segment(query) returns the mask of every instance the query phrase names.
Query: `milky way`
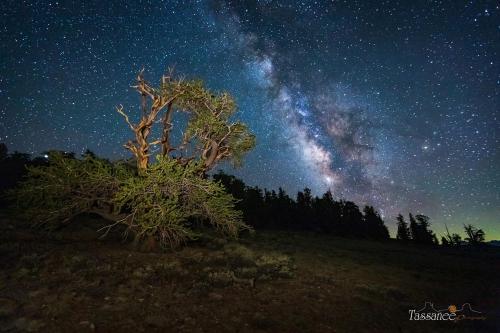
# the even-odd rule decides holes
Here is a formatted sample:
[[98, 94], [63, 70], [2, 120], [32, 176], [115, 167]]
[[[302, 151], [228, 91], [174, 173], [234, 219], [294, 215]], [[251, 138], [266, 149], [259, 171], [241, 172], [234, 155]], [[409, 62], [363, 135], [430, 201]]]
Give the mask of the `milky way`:
[[110, 158], [128, 157], [120, 145], [131, 136], [113, 107], [121, 103], [132, 112], [139, 107], [137, 95], [129, 88], [138, 70], [144, 66], [149, 80], [157, 80], [169, 65], [188, 77], [200, 77], [214, 90], [228, 90], [238, 101], [241, 117], [257, 136], [258, 143], [239, 170], [226, 169], [253, 185], [275, 189], [280, 186], [292, 193], [307, 186], [319, 195], [330, 188], [335, 197], [377, 206], [392, 229], [396, 213], [419, 212], [430, 216], [438, 233], [447, 225], [453, 231], [458, 231], [464, 222], [482, 226], [490, 238], [500, 238], [500, 174], [499, 144], [500, 72], [499, 68], [500, 12], [498, 2], [446, 2], [306, 1], [94, 1], [81, 2], [51, 1], [1, 1], [0, 139], [11, 149], [38, 154], [49, 148], [81, 152], [87, 148]]

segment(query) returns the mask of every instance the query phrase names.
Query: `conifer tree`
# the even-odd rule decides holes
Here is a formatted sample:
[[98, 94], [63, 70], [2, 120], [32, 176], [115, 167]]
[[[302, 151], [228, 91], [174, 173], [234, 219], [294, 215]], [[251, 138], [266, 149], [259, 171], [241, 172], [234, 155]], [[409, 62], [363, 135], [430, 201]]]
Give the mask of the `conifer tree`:
[[464, 225], [464, 229], [467, 236], [465, 239], [470, 245], [474, 245], [475, 246], [479, 245], [484, 242], [485, 238], [485, 234], [483, 230], [479, 229], [474, 226], [470, 224], [468, 225]]
[[384, 222], [379, 213], [375, 210], [373, 206], [365, 206], [364, 211], [363, 209], [364, 215], [363, 217], [364, 221], [364, 227], [365, 237], [369, 238], [378, 239], [389, 239], [389, 233], [387, 228], [384, 223]]
[[398, 220], [397, 227], [397, 232], [396, 239], [404, 241], [406, 241], [410, 240], [411, 236], [410, 235], [410, 231], [408, 225], [404, 219], [403, 215], [399, 214], [397, 217], [397, 222]]
[[[135, 167], [123, 162], [112, 163], [87, 152], [82, 159], [56, 152], [50, 152], [47, 165], [30, 167], [25, 181], [12, 194], [31, 221], [48, 226], [53, 226], [70, 222], [75, 215], [88, 212], [96, 213], [114, 222], [105, 231], [118, 224], [125, 224], [138, 240], [148, 239], [166, 245], [174, 246], [196, 236], [193, 223], [207, 223], [223, 234], [234, 237], [247, 226], [242, 222], [242, 213], [236, 209], [235, 198], [226, 192], [222, 184], [207, 178], [206, 173], [221, 161], [228, 161], [240, 166], [243, 156], [255, 145], [255, 138], [243, 123], [231, 120], [237, 108], [233, 98], [227, 93], [215, 93], [209, 90], [198, 80], [189, 81], [174, 77], [171, 73], [163, 77], [158, 87], [154, 87], [145, 80], [141, 70], [134, 87], [141, 95], [141, 113], [135, 123], [124, 110], [123, 105], [116, 108], [135, 136], [123, 146], [131, 151], [136, 161]], [[174, 115], [181, 112], [187, 114], [188, 120], [180, 138], [173, 139]], [[160, 138], [152, 139], [155, 124], [159, 124]], [[155, 156], [153, 146], [161, 146], [160, 152]]]

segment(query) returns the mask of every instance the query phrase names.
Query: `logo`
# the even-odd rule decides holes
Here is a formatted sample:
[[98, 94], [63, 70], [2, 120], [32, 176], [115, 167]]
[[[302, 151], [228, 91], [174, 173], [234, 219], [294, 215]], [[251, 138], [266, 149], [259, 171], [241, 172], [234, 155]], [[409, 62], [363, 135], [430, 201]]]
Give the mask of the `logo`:
[[473, 309], [470, 303], [465, 303], [459, 308], [455, 305], [450, 305], [446, 308], [439, 310], [435, 308], [433, 303], [427, 301], [422, 308], [418, 310], [414, 309], [409, 309], [409, 320], [414, 321], [449, 321], [472, 320], [485, 320], [486, 318], [481, 312]]

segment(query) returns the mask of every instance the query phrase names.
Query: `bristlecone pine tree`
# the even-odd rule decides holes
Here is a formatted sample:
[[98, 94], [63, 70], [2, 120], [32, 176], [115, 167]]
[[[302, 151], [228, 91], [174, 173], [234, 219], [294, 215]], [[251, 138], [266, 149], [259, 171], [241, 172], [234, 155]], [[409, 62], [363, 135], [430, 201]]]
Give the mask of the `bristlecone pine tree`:
[[[145, 81], [141, 70], [134, 88], [140, 93], [142, 110], [138, 123], [133, 123], [122, 106], [117, 107], [117, 112], [121, 114], [134, 134], [134, 139], [127, 142], [124, 146], [131, 151], [136, 161], [136, 168], [125, 162], [110, 162], [87, 153], [80, 159], [57, 152], [49, 152], [49, 165], [30, 167], [27, 178], [12, 193], [24, 213], [33, 221], [49, 227], [69, 222], [76, 215], [87, 212], [96, 213], [114, 222], [105, 231], [115, 225], [126, 224], [128, 232], [132, 232], [137, 240], [159, 241], [162, 246], [174, 246], [197, 235], [193, 228], [194, 224], [207, 223], [225, 235], [234, 237], [247, 226], [243, 223], [241, 213], [235, 209], [235, 200], [220, 183], [209, 179], [206, 174], [218, 163], [227, 160], [237, 166], [241, 164], [243, 156], [255, 146], [255, 138], [243, 123], [229, 120], [236, 110], [235, 100], [227, 93], [217, 94], [206, 89], [201, 81], [176, 78], [171, 74], [163, 77], [159, 86], [155, 88]], [[179, 113], [187, 115], [186, 127], [176, 147], [173, 139], [174, 115]], [[159, 124], [159, 138], [152, 139], [155, 124]], [[155, 159], [151, 159], [156, 145], [161, 147]]]
[[[151, 146], [160, 145], [162, 149], [161, 154], [174, 159], [183, 165], [196, 159], [202, 172], [210, 170], [221, 160], [229, 158], [235, 165], [239, 165], [244, 154], [254, 147], [255, 138], [248, 130], [245, 124], [238, 122], [230, 122], [230, 117], [236, 112], [236, 103], [228, 93], [215, 94], [203, 87], [202, 81], [188, 81], [172, 78], [172, 75], [164, 76], [158, 88], [153, 88], [143, 79], [142, 71], [137, 78], [137, 85], [133, 86], [140, 93], [142, 100], [142, 115], [140, 120], [137, 124], [133, 124], [121, 106], [116, 109], [125, 119], [135, 136], [135, 140], [126, 143], [125, 147], [133, 153], [137, 161], [138, 170], [143, 171], [148, 168]], [[189, 114], [189, 120], [180, 145], [176, 147], [172, 146], [171, 133], [173, 126], [173, 116], [176, 111]], [[161, 120], [162, 126], [162, 134], [160, 140], [148, 141], [152, 128], [162, 110], [166, 110]], [[151, 103], [148, 109], [148, 99]]]

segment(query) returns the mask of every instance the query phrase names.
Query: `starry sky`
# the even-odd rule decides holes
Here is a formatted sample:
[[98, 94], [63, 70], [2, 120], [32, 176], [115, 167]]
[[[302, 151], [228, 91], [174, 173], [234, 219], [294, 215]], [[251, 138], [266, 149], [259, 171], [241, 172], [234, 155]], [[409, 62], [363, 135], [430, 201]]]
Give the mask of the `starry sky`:
[[114, 109], [121, 102], [130, 113], [139, 112], [139, 97], [130, 87], [139, 69], [144, 68], [149, 81], [158, 81], [168, 66], [174, 66], [178, 73], [203, 79], [211, 89], [229, 91], [239, 103], [239, 116], [257, 136], [257, 146], [248, 156], [243, 167], [237, 170], [226, 168], [252, 185], [277, 189], [280, 185], [291, 194], [307, 186], [319, 195], [330, 188], [336, 198], [352, 200], [360, 205], [371, 204], [380, 210], [393, 233], [396, 213], [424, 213], [430, 217], [435, 231], [442, 234], [445, 223], [453, 233], [460, 231], [463, 223], [472, 223], [485, 229], [488, 239], [500, 239], [500, 160], [499, 156], [500, 62], [500, 3], [496, 1], [202, 1], [100, 1], [35, 1], [5, 0], [0, 3], [1, 12], [0, 61], [0, 140], [13, 150], [38, 154], [48, 149], [59, 149], [81, 153], [87, 148], [112, 159], [129, 157], [121, 145], [132, 135]]

